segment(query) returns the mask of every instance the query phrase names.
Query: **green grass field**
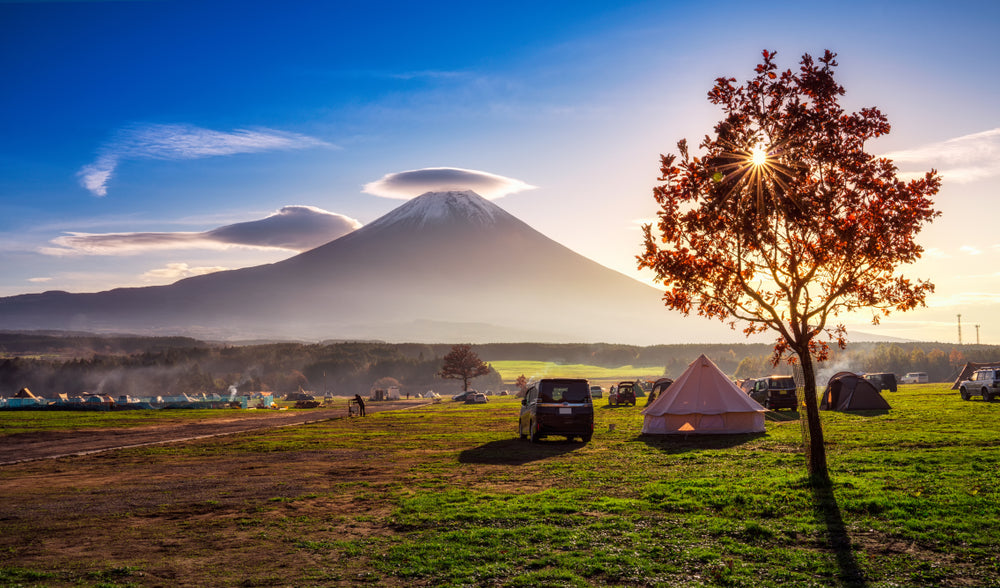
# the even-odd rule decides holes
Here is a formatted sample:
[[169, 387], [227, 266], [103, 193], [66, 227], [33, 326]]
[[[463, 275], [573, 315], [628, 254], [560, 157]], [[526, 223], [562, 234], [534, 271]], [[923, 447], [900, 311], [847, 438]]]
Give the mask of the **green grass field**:
[[[224, 586], [502, 586], [517, 587], [634, 586], [1000, 586], [1000, 402], [963, 401], [944, 384], [901, 386], [899, 392], [885, 394], [893, 409], [882, 413], [823, 413], [833, 489], [821, 492], [807, 485], [800, 419], [794, 411], [769, 415], [765, 435], [658, 437], [641, 435], [641, 407], [597, 407], [596, 432], [590, 444], [553, 439], [534, 445], [515, 438], [518, 400], [504, 397], [476, 407], [446, 402], [413, 409], [193, 443], [128, 450], [105, 456], [0, 468], [6, 507], [0, 507], [0, 586], [126, 586], [183, 585]], [[25, 475], [46, 481], [29, 491], [12, 492], [8, 483]], [[90, 509], [61, 510], [52, 505], [85, 497]], [[43, 509], [61, 513], [56, 519], [23, 514]], [[87, 484], [73, 478], [75, 472], [93, 476]], [[183, 473], [209, 469], [210, 476]]]
[[615, 368], [609, 368], [580, 364], [559, 364], [551, 362], [533, 361], [496, 361], [489, 363], [501, 376], [505, 382], [511, 382], [521, 375], [529, 379], [533, 378], [552, 377], [585, 378], [599, 383], [616, 381], [634, 380], [640, 378], [654, 380], [662, 376], [663, 367], [635, 367], [628, 365]]

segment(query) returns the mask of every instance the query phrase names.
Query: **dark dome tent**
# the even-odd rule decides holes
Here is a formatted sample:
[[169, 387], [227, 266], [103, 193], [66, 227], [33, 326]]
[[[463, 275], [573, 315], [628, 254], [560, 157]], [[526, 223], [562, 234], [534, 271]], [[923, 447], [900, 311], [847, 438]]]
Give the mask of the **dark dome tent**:
[[674, 381], [670, 378], [660, 378], [654, 382], [649, 396], [647, 400], [647, 406], [653, 403], [659, 394], [666, 390]]
[[850, 372], [839, 372], [830, 378], [822, 399], [820, 409], [825, 410], [851, 411], [858, 410], [887, 410], [891, 408], [888, 403], [871, 383], [863, 377]]

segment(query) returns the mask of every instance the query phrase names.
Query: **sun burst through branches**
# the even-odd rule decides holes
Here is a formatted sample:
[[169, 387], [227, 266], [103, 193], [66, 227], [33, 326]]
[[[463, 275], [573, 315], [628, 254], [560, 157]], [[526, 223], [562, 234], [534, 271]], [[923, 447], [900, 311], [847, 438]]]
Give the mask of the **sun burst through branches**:
[[[767, 213], [769, 204], [774, 207], [781, 206], [782, 196], [789, 192], [787, 179], [792, 176], [792, 168], [781, 161], [782, 149], [777, 145], [756, 142], [751, 146], [728, 145], [720, 154], [721, 164], [716, 167], [715, 180], [731, 186], [723, 198], [728, 200], [735, 195], [741, 200], [752, 197], [758, 214]], [[798, 207], [800, 204], [793, 200]]]

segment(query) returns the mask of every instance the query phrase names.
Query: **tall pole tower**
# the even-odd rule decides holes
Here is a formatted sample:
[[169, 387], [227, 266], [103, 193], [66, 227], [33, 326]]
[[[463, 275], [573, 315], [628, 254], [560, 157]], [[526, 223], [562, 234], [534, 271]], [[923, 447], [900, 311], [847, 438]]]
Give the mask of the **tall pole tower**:
[[975, 327], [976, 331], [976, 344], [979, 345], [980, 343], [980, 325], [976, 323]]
[[958, 344], [961, 345], [962, 343], [961, 322], [961, 314], [957, 314], [958, 322]]

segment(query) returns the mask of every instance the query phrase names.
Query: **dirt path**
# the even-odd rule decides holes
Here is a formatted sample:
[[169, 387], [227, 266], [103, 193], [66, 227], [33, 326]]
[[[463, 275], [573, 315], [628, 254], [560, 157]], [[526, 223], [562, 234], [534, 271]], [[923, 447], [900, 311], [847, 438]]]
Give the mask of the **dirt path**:
[[[190, 440], [271, 428], [299, 425], [347, 417], [346, 407], [336, 408], [288, 411], [271, 411], [265, 416], [256, 413], [234, 412], [234, 418], [217, 419], [122, 429], [96, 429], [76, 431], [56, 431], [10, 435], [4, 438], [0, 446], [0, 466], [46, 459], [103, 452], [125, 448]], [[372, 413], [421, 406], [412, 402], [375, 402], [367, 404], [367, 412]]]

